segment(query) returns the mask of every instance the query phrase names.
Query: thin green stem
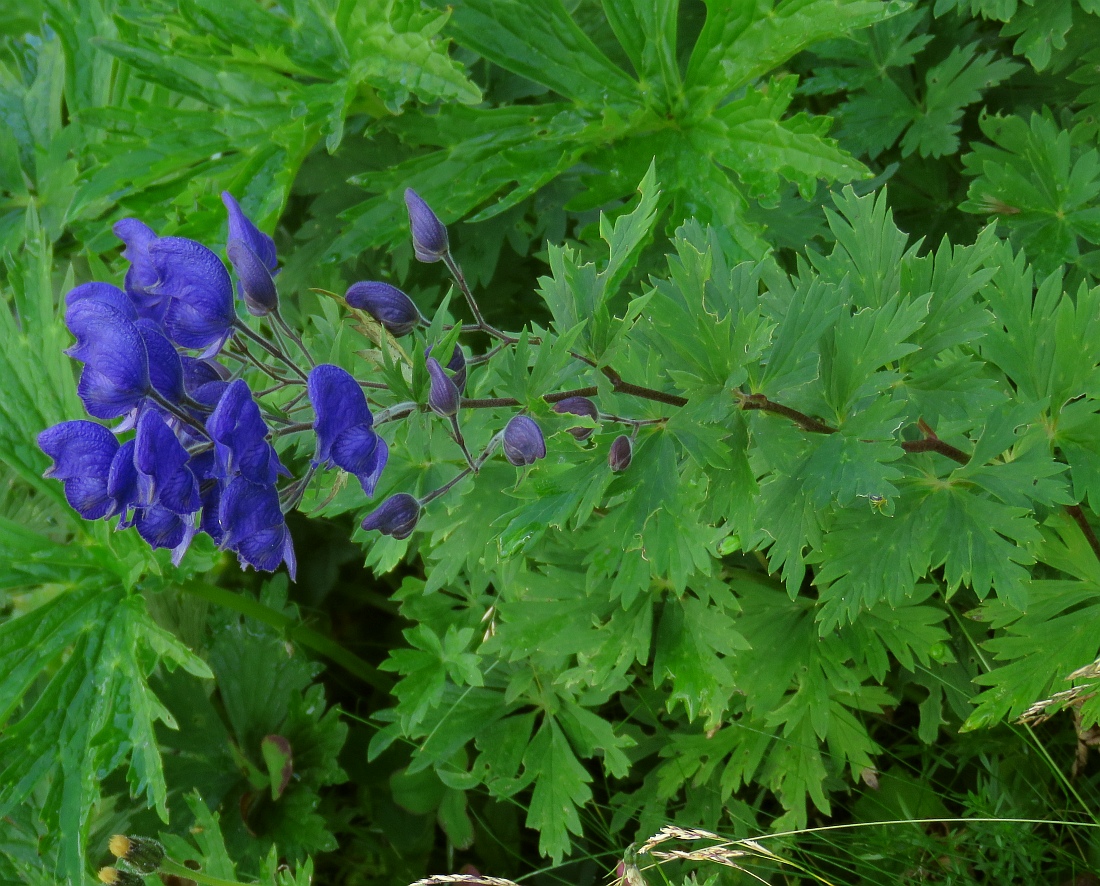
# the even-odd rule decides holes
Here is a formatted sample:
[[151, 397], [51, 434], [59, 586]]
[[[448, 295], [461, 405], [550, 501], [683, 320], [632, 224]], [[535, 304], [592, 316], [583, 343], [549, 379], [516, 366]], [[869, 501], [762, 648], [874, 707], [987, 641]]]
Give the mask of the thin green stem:
[[305, 346], [301, 338], [297, 333], [285, 320], [282, 316], [277, 307], [273, 313], [274, 320], [282, 329], [285, 334], [292, 340], [305, 356], [311, 367], [313, 367], [317, 365], [311, 354]]
[[214, 877], [199, 870], [194, 870], [165, 857], [161, 862], [159, 868], [159, 873], [170, 874], [185, 879], [194, 881], [205, 886], [247, 886], [236, 881]]
[[270, 355], [284, 363], [287, 367], [304, 381], [307, 377], [306, 373], [286, 354], [262, 336], [257, 333], [239, 319], [234, 322], [234, 328], [243, 335], [257, 344]]
[[179, 586], [184, 592], [257, 620], [279, 631], [286, 637], [338, 664], [373, 687], [388, 692], [392, 686], [392, 682], [372, 665], [353, 653], [331, 638], [311, 629], [249, 597], [197, 580], [191, 580]]
[[515, 343], [518, 339], [505, 333], [489, 324], [484, 318], [476, 301], [465, 279], [461, 268], [449, 252], [443, 256], [444, 263], [454, 278], [458, 287], [464, 296], [477, 324], [477, 328], [491, 336], [507, 343]]

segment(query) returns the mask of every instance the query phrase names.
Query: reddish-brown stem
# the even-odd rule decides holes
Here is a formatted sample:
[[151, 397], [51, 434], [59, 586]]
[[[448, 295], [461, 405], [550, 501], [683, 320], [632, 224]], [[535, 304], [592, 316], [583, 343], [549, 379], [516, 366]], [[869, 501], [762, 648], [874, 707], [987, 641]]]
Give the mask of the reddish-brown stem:
[[1065, 510], [1077, 524], [1083, 533], [1097, 559], [1100, 560], [1100, 542], [1088, 521], [1080, 505], [1066, 505]]
[[[969, 463], [970, 457], [964, 451], [945, 442], [933, 435], [924, 439], [915, 441], [903, 441], [900, 446], [908, 453], [936, 452], [964, 465]], [[923, 420], [918, 421], [919, 425]]]
[[679, 396], [636, 385], [623, 381], [621, 377], [615, 370], [608, 366], [603, 366], [600, 370], [611, 382], [615, 392], [663, 403], [674, 406], [683, 406], [689, 403], [687, 399]]
[[821, 421], [796, 410], [770, 400], [767, 396], [761, 393], [740, 396], [740, 409], [745, 410], [758, 410], [786, 417], [804, 430], [812, 433], [831, 434], [838, 430]]
[[[495, 398], [465, 399], [461, 401], [461, 408], [492, 408], [518, 406], [520, 402], [514, 398]], [[571, 390], [544, 395], [542, 399], [548, 403], [555, 403], [571, 397], [582, 396], [588, 397], [595, 396], [598, 392], [598, 387], [590, 386]]]

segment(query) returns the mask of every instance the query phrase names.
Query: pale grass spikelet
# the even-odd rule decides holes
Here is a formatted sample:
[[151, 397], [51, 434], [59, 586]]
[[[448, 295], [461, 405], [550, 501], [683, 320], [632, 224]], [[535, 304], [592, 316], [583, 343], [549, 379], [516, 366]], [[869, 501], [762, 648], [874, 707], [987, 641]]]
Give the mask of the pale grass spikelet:
[[[792, 865], [789, 861], [777, 855], [754, 839], [727, 840], [712, 832], [700, 829], [687, 829], [672, 825], [666, 825], [656, 834], [647, 839], [637, 854], [648, 854], [660, 864], [667, 861], [678, 860], [711, 863], [733, 868], [760, 882], [767, 882], [755, 873], [739, 864], [734, 859], [748, 859], [773, 862], [783, 865]], [[655, 849], [668, 840], [692, 841], [707, 840], [718, 841], [713, 845], [690, 849]]]
[[503, 878], [492, 877], [479, 874], [448, 874], [446, 875], [434, 875], [414, 882], [409, 886], [445, 886], [445, 884], [469, 884], [469, 886], [518, 886], [513, 881]]
[[[1096, 695], [1097, 685], [1091, 682], [1054, 693], [1050, 697], [1036, 701], [1020, 715], [1016, 722], [1025, 725], [1035, 726], [1047, 721], [1056, 713], [1071, 707], [1077, 708]], [[1066, 681], [1077, 680], [1087, 681], [1100, 679], [1100, 658], [1072, 672], [1066, 677]]]
[[686, 829], [673, 825], [666, 825], [656, 834], [648, 838], [639, 850], [638, 854], [649, 854], [652, 848], [668, 840], [693, 840], [708, 839], [722, 841], [721, 837], [708, 831], [700, 829]]

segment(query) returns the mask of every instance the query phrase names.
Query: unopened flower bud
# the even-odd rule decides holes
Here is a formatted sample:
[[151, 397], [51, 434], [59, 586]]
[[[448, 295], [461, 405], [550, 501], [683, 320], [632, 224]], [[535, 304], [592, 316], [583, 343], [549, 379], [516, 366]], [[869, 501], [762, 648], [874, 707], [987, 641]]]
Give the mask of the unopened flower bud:
[[98, 875], [98, 879], [106, 886], [144, 886], [144, 879], [141, 875], [113, 867], [108, 866], [100, 868]]
[[406, 190], [404, 196], [409, 215], [415, 255], [418, 260], [424, 262], [435, 262], [441, 260], [449, 251], [449, 243], [447, 229], [427, 204], [412, 188]]
[[160, 866], [165, 857], [165, 851], [162, 845], [156, 840], [151, 838], [116, 834], [110, 838], [108, 846], [111, 852], [118, 858], [122, 860], [135, 872], [145, 875], [154, 873]]
[[[452, 355], [445, 368], [451, 372], [451, 378], [454, 383], [461, 393], [464, 391], [467, 379], [467, 372], [465, 355], [460, 345], [456, 344], [452, 352]], [[429, 357], [433, 348], [430, 345], [425, 351], [425, 357]]]
[[420, 324], [421, 318], [420, 312], [407, 294], [392, 285], [382, 282], [366, 281], [353, 284], [346, 293], [346, 299], [349, 306], [365, 311], [395, 337], [405, 336]]
[[377, 530], [398, 540], [408, 538], [413, 531], [421, 515], [421, 508], [417, 499], [408, 493], [399, 493], [389, 497], [363, 520], [362, 527], [365, 531]]
[[546, 448], [542, 432], [537, 423], [526, 415], [516, 415], [510, 420], [503, 433], [503, 447], [505, 455], [509, 462], [516, 466], [528, 466], [546, 455]]
[[625, 435], [620, 435], [613, 442], [610, 449], [608, 460], [609, 467], [614, 472], [619, 472], [627, 469], [630, 465], [632, 458], [632, 443], [629, 437]]
[[269, 270], [243, 239], [231, 239], [227, 245], [227, 255], [239, 279], [239, 290], [248, 311], [255, 316], [264, 316], [276, 310], [278, 306], [278, 296], [274, 281]]
[[426, 362], [427, 367], [430, 377], [430, 385], [428, 399], [428, 405], [433, 411], [442, 416], [451, 417], [457, 414], [461, 400], [461, 395], [459, 389], [434, 358], [429, 357]]
[[[581, 396], [576, 396], [563, 399], [552, 406], [554, 412], [562, 415], [571, 414], [590, 418], [594, 421], [598, 420], [599, 412], [595, 404], [591, 399]], [[584, 441], [591, 437], [595, 430], [591, 427], [574, 427], [567, 431], [579, 441]]]

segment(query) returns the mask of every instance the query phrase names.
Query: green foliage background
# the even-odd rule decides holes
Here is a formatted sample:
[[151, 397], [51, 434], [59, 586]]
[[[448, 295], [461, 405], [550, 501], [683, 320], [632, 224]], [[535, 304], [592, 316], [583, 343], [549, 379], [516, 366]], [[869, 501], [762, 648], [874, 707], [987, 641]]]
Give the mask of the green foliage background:
[[[399, 882], [472, 864], [488, 874], [590, 881], [607, 873], [629, 844], [671, 821], [736, 836], [891, 819], [1015, 817], [1064, 823], [881, 827], [770, 842], [832, 882], [1057, 882], [1099, 868], [1094, 688], [1100, 641], [1100, 551], [1092, 527], [1100, 501], [1100, 10], [1097, 0], [486, 0], [81, 0], [28, 0], [0, 24], [0, 462], [0, 881], [90, 883], [111, 832], [154, 834], [212, 875], [305, 885], [313, 868], [332, 882]], [[283, 309], [319, 357], [423, 399], [422, 361], [407, 380], [327, 291], [367, 278], [398, 282], [437, 323], [460, 317], [437, 266], [415, 265], [400, 194], [413, 186], [449, 225], [455, 253], [492, 323], [535, 334], [472, 375], [470, 397], [516, 397], [545, 427], [550, 455], [522, 477], [498, 458], [431, 508], [408, 542], [368, 536], [355, 528], [372, 503], [334, 474], [314, 484], [293, 527], [301, 561], [299, 583], [244, 573], [212, 546], [197, 544], [177, 570], [132, 535], [79, 520], [33, 441], [45, 426], [82, 414], [57, 305], [74, 283], [121, 278], [124, 265], [110, 224], [126, 215], [215, 246], [225, 238], [220, 192], [228, 188], [280, 246]], [[596, 384], [604, 411], [663, 421], [642, 429], [629, 471], [608, 472], [609, 426], [580, 446], [541, 395]], [[434, 489], [462, 460], [440, 428], [419, 414], [396, 428], [381, 493]], [[1064, 711], [1038, 727], [1014, 723], [1031, 705], [1075, 686]], [[463, 430], [483, 444], [514, 410], [471, 411]], [[664, 392], [682, 406], [629, 397], [615, 378]], [[284, 759], [270, 735], [290, 742], [294, 776], [283, 784]], [[312, 453], [289, 445], [282, 457], [303, 466]], [[606, 373], [569, 359], [583, 352]]]

